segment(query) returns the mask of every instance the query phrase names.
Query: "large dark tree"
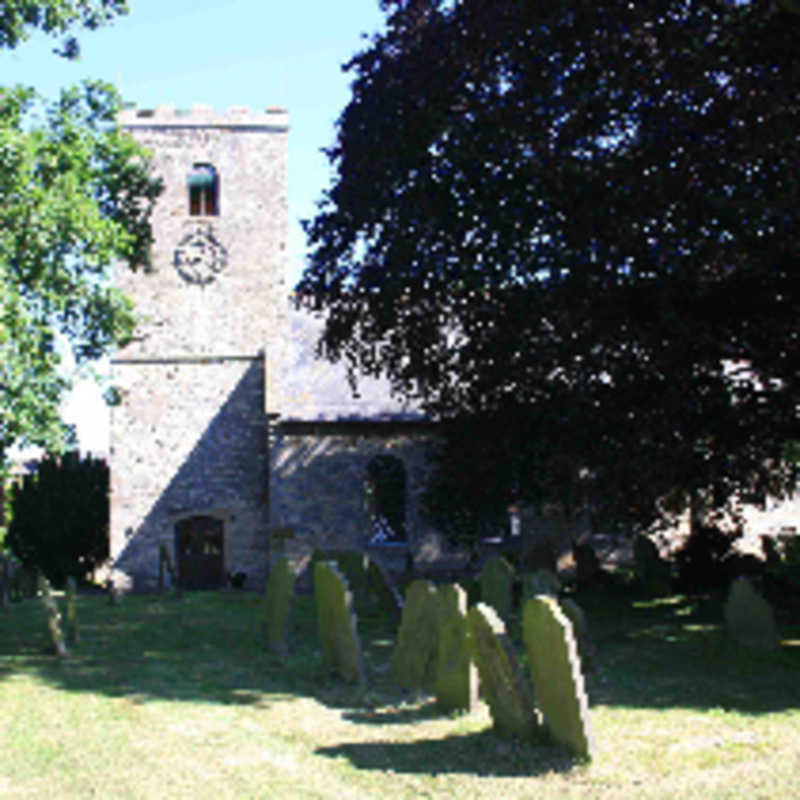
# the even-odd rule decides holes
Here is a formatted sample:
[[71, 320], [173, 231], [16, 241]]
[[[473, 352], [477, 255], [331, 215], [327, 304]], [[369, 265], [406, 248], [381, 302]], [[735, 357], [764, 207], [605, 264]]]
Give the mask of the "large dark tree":
[[588, 483], [610, 513], [651, 520], [666, 495], [679, 501], [702, 489], [710, 504], [722, 504], [736, 491], [779, 492], [789, 484], [782, 449], [797, 433], [800, 285], [797, 263], [798, 183], [800, 172], [800, 19], [763, 2], [694, 2], [690, 0], [562, 2], [400, 0], [386, 3], [387, 29], [351, 61], [352, 98], [339, 119], [337, 141], [329, 151], [335, 177], [307, 231], [312, 256], [298, 288], [301, 302], [329, 314], [321, 349], [330, 357], [347, 359], [356, 373], [386, 373], [397, 391], [418, 398], [427, 410], [445, 419], [473, 456], [461, 462], [496, 476], [504, 462], [503, 502], [558, 491], [577, 498]]

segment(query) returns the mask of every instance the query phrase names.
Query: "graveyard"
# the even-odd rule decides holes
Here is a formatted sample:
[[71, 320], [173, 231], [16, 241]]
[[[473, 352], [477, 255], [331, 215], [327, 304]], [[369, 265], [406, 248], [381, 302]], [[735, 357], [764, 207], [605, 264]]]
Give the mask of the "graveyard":
[[[456, 584], [413, 579], [403, 587], [404, 608], [395, 610], [369, 569], [359, 572], [358, 558], [316, 559], [312, 588], [298, 586], [279, 560], [264, 593], [231, 590], [123, 596], [42, 588], [41, 594], [0, 607], [0, 793], [4, 797], [343, 797], [777, 797], [797, 794], [800, 739], [800, 627], [782, 618], [756, 636], [753, 627], [760, 611], [746, 612], [742, 640], [732, 633], [752, 588], [739, 585], [732, 597], [648, 593], [622, 573], [600, 584], [546, 591], [544, 575], [530, 582], [536, 594], [508, 601], [480, 580]], [[54, 648], [53, 626], [61, 627], [60, 657]], [[490, 597], [508, 608], [502, 615], [484, 601]]]

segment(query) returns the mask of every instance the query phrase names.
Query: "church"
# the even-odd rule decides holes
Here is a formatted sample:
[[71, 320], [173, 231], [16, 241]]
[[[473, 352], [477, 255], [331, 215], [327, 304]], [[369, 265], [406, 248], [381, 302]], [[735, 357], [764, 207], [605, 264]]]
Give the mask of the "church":
[[420, 508], [427, 476], [426, 447], [435, 429], [418, 411], [391, 396], [384, 382], [362, 378], [354, 394], [343, 367], [314, 357], [322, 321], [294, 308], [286, 278], [288, 227], [288, 113], [277, 107], [258, 114], [240, 106], [221, 113], [198, 105], [189, 110], [126, 108], [121, 114], [121, 126], [152, 152], [154, 169], [165, 185], [153, 215], [152, 271], [146, 274], [119, 271], [116, 284], [134, 300], [140, 319], [133, 340], [112, 358], [113, 378], [119, 397], [111, 419], [111, 555], [115, 583], [123, 590], [148, 591], [157, 586], [160, 551], [165, 546], [184, 588], [223, 587], [231, 574], [244, 573], [247, 587], [262, 586], [273, 554], [283, 550], [300, 570], [314, 548], [360, 547], [392, 558], [408, 556], [425, 538], [437, 535]]

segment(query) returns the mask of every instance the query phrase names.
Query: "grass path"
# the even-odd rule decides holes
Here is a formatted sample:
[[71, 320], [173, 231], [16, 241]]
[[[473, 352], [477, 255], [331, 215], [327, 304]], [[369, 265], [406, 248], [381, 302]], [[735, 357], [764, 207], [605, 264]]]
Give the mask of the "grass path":
[[63, 665], [48, 654], [44, 615], [37, 600], [0, 609], [0, 797], [5, 798], [325, 798], [678, 798], [800, 798], [800, 649], [797, 631], [786, 631], [789, 642], [773, 654], [744, 651], [727, 641], [715, 623], [715, 610], [684, 598], [648, 603], [601, 596], [582, 598], [597, 647], [599, 667], [589, 681], [596, 755], [591, 764], [576, 764], [557, 749], [503, 741], [493, 736], [485, 709], [470, 716], [442, 716], [427, 697], [408, 697], [391, 686], [386, 673], [394, 631], [379, 619], [361, 619], [369, 677], [366, 691], [342, 685], [323, 673], [316, 656], [312, 599], [299, 597], [290, 657], [285, 663], [260, 649], [257, 634], [258, 597], [245, 593], [196, 593], [179, 600], [131, 597], [112, 607], [100, 597], [80, 596], [81, 642]]

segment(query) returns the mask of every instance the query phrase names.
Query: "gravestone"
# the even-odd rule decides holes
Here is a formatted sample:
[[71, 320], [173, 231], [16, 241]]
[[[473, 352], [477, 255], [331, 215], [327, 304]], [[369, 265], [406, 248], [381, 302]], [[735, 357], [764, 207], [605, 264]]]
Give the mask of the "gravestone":
[[37, 593], [37, 584], [38, 578], [35, 570], [26, 566], [20, 566], [17, 570], [14, 579], [16, 594], [19, 599], [26, 599], [35, 597]]
[[400, 618], [403, 601], [384, 567], [374, 560], [368, 559], [366, 575], [368, 585], [379, 606], [392, 620], [396, 621]]
[[732, 582], [728, 597], [724, 607], [724, 617], [727, 630], [736, 641], [745, 646], [760, 649], [773, 649], [779, 646], [780, 640], [771, 607], [758, 593], [746, 577], [739, 577]]
[[311, 569], [312, 577], [316, 574], [315, 570], [316, 564], [322, 561], [335, 563], [342, 576], [346, 579], [356, 613], [362, 614], [372, 609], [372, 604], [368, 587], [367, 576], [367, 555], [357, 550], [325, 550], [315, 549], [311, 556]]
[[77, 614], [76, 587], [76, 583], [74, 578], [70, 576], [66, 581], [66, 618], [67, 640], [70, 645], [78, 644], [79, 640], [79, 632]]
[[557, 596], [561, 590], [561, 582], [555, 573], [549, 569], [542, 568], [523, 575], [523, 583], [524, 597], [526, 598], [540, 594], [544, 594]]
[[161, 595], [165, 589], [165, 577], [169, 576], [170, 584], [176, 597], [182, 597], [182, 592], [179, 580], [170, 556], [169, 551], [165, 542], [160, 542], [159, 549], [158, 590]]
[[668, 562], [661, 558], [657, 546], [649, 537], [642, 534], [637, 534], [633, 542], [634, 569], [637, 577], [648, 594], [662, 596], [670, 593], [670, 566]]
[[593, 670], [595, 662], [595, 651], [589, 636], [588, 627], [583, 609], [569, 597], [558, 598], [559, 606], [572, 625], [581, 665], [585, 674]]
[[507, 620], [510, 614], [512, 598], [512, 583], [514, 575], [514, 571], [510, 564], [501, 556], [496, 556], [487, 560], [480, 574], [481, 596], [482, 602], [492, 607], [503, 620]]
[[523, 634], [534, 685], [537, 703], [549, 733], [554, 740], [564, 745], [576, 756], [591, 758], [593, 744], [590, 730], [588, 704], [578, 652], [571, 623], [553, 597], [541, 595], [527, 600], [523, 612]]
[[410, 583], [406, 591], [401, 620], [391, 664], [391, 676], [402, 687], [413, 690], [425, 689], [430, 690], [434, 688], [436, 677], [436, 663], [438, 652], [438, 625], [439, 605], [437, 591], [430, 581], [419, 579]]
[[68, 656], [68, 651], [66, 646], [61, 628], [61, 616], [51, 591], [50, 583], [45, 577], [40, 575], [38, 579], [39, 592], [41, 593], [41, 598], [47, 614], [49, 630], [53, 647], [56, 655], [60, 658], [64, 658]]
[[438, 645], [436, 665], [435, 692], [438, 705], [447, 710], [460, 710], [471, 711], [477, 703], [477, 672], [472, 656], [470, 639], [466, 614], [467, 610], [467, 594], [458, 584], [446, 584], [438, 587]]
[[287, 634], [291, 603], [294, 592], [295, 575], [286, 556], [281, 556], [274, 565], [267, 580], [262, 603], [262, 630], [265, 643], [268, 648], [282, 656], [286, 655], [288, 651]]
[[108, 601], [109, 605], [119, 605], [119, 592], [112, 578], [108, 578], [106, 582], [106, 586]]
[[8, 606], [11, 592], [11, 577], [12, 571], [10, 559], [0, 553], [0, 606], [4, 607]]
[[356, 618], [352, 606], [352, 595], [348, 588], [346, 580], [340, 572], [335, 563], [320, 561], [314, 565], [314, 588], [316, 599], [319, 643], [323, 661], [327, 668], [335, 672], [344, 680], [351, 683], [363, 683], [365, 679], [362, 654], [358, 635]]
[[575, 580], [580, 585], [589, 584], [595, 581], [600, 575], [600, 562], [594, 549], [590, 543], [574, 541], [572, 549], [573, 558], [575, 563]]
[[535, 708], [531, 688], [523, 673], [514, 647], [506, 633], [505, 625], [493, 608], [482, 602], [468, 610], [467, 616], [474, 657], [476, 662], [483, 696], [489, 707], [496, 732], [500, 735], [508, 738], [537, 739], [541, 731], [539, 715]]

